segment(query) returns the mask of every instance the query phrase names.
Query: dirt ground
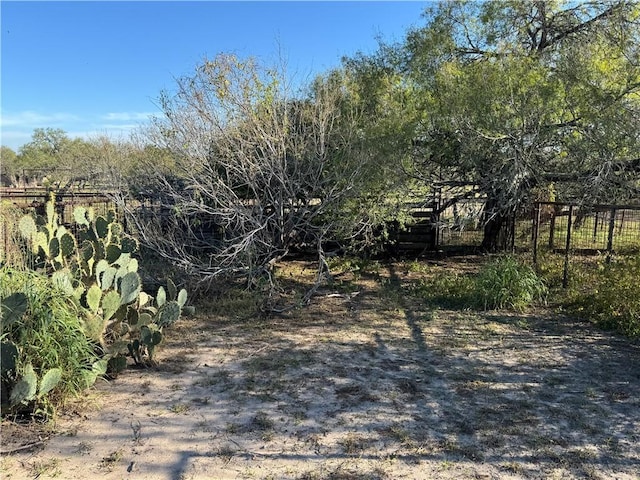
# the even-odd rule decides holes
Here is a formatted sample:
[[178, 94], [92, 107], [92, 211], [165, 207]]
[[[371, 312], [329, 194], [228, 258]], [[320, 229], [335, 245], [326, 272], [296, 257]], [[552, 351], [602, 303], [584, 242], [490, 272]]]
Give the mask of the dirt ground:
[[523, 314], [429, 309], [403, 288], [415, 273], [392, 272], [396, 284], [391, 287], [384, 271], [374, 279], [352, 279], [321, 291], [307, 308], [267, 320], [237, 317], [236, 312], [200, 313], [173, 328], [159, 356], [160, 366], [142, 370], [131, 369], [109, 383], [103, 382], [60, 415], [53, 427], [23, 426], [3, 421], [0, 473], [3, 479], [51, 478], [156, 479], [492, 479], [539, 478], [640, 479], [640, 344], [550, 312]]

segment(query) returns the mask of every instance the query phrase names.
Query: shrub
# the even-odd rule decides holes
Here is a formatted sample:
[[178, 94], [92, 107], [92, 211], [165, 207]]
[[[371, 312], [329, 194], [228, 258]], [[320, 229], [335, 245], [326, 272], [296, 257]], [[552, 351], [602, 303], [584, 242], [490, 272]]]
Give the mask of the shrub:
[[548, 291], [543, 281], [530, 266], [523, 263], [513, 256], [502, 256], [487, 264], [482, 268], [474, 282], [474, 291], [476, 300], [480, 306], [486, 309], [500, 309], [507, 308], [521, 311], [537, 301], [545, 300]]
[[433, 277], [421, 280], [413, 285], [413, 293], [418, 295], [429, 303], [449, 308], [511, 309], [522, 310], [537, 301], [545, 299], [547, 294], [547, 289], [541, 278], [537, 275], [533, 269], [511, 256], [504, 256], [496, 259], [483, 266], [477, 275], [464, 275], [452, 272], [445, 272], [437, 273]]
[[608, 265], [602, 264], [591, 271], [589, 289], [584, 284], [568, 298], [566, 303], [572, 313], [585, 317], [604, 328], [612, 329], [631, 337], [640, 337], [640, 281], [640, 256], [633, 256]]
[[85, 335], [78, 307], [63, 291], [55, 287], [48, 278], [31, 271], [22, 271], [6, 266], [0, 269], [0, 296], [3, 300], [1, 344], [2, 354], [2, 370], [3, 412], [9, 410], [31, 409], [48, 414], [67, 399], [93, 384], [99, 375], [104, 373], [106, 362], [101, 363], [95, 351], [96, 345]]

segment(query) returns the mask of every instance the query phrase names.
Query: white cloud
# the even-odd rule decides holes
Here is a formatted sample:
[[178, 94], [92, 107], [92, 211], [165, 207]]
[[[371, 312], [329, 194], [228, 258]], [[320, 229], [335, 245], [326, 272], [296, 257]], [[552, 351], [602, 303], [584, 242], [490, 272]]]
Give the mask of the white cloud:
[[115, 122], [119, 122], [144, 121], [148, 120], [150, 116], [155, 115], [154, 113], [150, 112], [111, 112], [101, 117], [104, 120]]
[[43, 114], [32, 111], [21, 111], [23, 112], [5, 114], [4, 112], [0, 117], [0, 127], [4, 128], [9, 127], [15, 127], [22, 128], [29, 127], [34, 128], [55, 126], [64, 123], [78, 121], [81, 119], [76, 115], [68, 113], [63, 113]]
[[16, 152], [20, 146], [30, 141], [31, 137], [31, 131], [8, 131], [4, 129], [0, 132], [0, 143], [2, 146], [6, 146], [13, 149]]
[[150, 112], [112, 112], [104, 114], [82, 115], [62, 112], [52, 113], [42, 113], [31, 109], [18, 112], [3, 112], [0, 116], [0, 141], [2, 145], [7, 146], [17, 151], [23, 145], [30, 141], [34, 130], [38, 128], [60, 128], [65, 131], [68, 137], [89, 139], [103, 136], [110, 137], [124, 138], [149, 120], [155, 114]]

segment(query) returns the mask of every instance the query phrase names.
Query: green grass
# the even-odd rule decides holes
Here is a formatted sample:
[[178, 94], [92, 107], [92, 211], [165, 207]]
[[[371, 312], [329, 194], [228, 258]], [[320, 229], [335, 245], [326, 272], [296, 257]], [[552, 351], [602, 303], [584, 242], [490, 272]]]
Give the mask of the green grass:
[[474, 281], [476, 300], [480, 302], [485, 309], [502, 309], [506, 308], [518, 311], [522, 311], [536, 302], [544, 300], [547, 294], [547, 289], [544, 283], [532, 268], [514, 256], [507, 255], [498, 258], [484, 266]]
[[640, 257], [633, 256], [608, 264], [603, 261], [590, 268], [574, 269], [571, 289], [567, 294], [564, 304], [572, 313], [583, 317], [607, 329], [612, 329], [630, 337], [640, 337], [640, 271]]
[[54, 407], [63, 403], [67, 399], [78, 394], [87, 387], [87, 372], [90, 372], [93, 363], [99, 359], [95, 351], [96, 346], [85, 335], [82, 321], [78, 308], [68, 296], [54, 287], [48, 278], [34, 272], [17, 270], [9, 267], [2, 267], [0, 271], [0, 297], [4, 298], [15, 292], [24, 292], [29, 300], [26, 315], [1, 332], [3, 340], [14, 342], [19, 348], [18, 372], [30, 363], [39, 377], [51, 368], [61, 368], [63, 378], [45, 399], [48, 407]]
[[474, 275], [457, 273], [446, 270], [438, 272], [431, 276], [414, 283], [412, 287], [412, 293], [426, 300], [429, 305], [450, 308], [491, 309], [508, 309], [521, 311], [545, 299], [548, 290], [541, 278], [526, 263], [514, 256], [507, 255], [496, 258], [483, 265], [478, 273]]

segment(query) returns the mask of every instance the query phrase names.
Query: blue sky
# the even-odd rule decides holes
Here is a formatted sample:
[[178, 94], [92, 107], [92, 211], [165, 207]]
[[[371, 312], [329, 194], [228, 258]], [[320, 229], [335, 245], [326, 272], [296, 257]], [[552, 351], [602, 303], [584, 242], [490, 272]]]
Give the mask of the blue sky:
[[221, 52], [234, 53], [242, 57], [255, 56], [268, 61], [277, 58], [279, 49], [288, 62], [288, 69], [301, 79], [339, 65], [341, 57], [358, 51], [373, 52], [377, 47], [377, 35], [388, 41], [401, 40], [409, 27], [422, 24], [421, 14], [429, 2], [292, 2], [168, 2], [124, 2], [32, 2], [3, 0], [0, 4], [1, 50], [1, 144], [16, 150], [29, 140], [34, 128], [62, 128], [72, 137], [123, 136], [158, 111], [154, 103], [163, 89], [171, 90], [177, 77], [189, 74], [202, 59]]

